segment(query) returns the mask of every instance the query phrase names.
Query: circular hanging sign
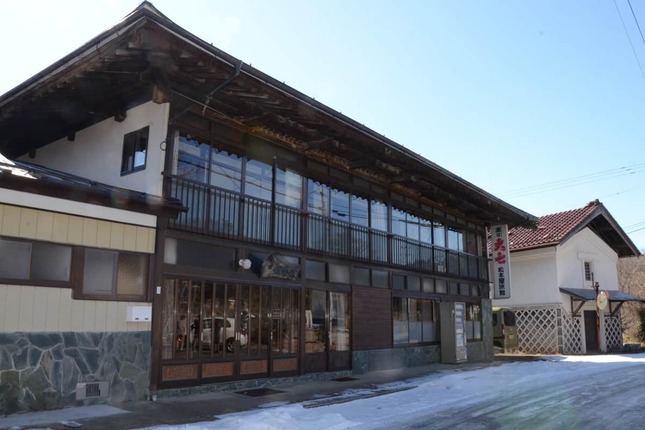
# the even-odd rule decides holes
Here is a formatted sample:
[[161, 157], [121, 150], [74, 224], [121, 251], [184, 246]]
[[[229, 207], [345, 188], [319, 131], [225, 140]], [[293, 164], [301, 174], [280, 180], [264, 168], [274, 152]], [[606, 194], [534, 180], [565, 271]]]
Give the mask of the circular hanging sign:
[[597, 306], [598, 309], [603, 310], [607, 307], [609, 299], [608, 298], [608, 293], [605, 291], [600, 291], [597, 296], [596, 302]]

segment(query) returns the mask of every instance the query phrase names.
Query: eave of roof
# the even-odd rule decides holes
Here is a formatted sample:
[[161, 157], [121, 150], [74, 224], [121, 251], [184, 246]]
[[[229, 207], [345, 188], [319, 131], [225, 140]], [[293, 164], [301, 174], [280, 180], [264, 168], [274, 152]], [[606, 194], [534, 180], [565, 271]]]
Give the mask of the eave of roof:
[[[591, 289], [571, 288], [559, 288], [560, 292], [564, 293], [571, 296], [575, 299], [585, 301], [596, 301], [596, 291]], [[631, 294], [616, 290], [604, 290], [607, 294], [608, 298], [610, 302], [623, 302], [628, 301], [645, 302], [645, 299], [639, 297]]]
[[[134, 11], [113, 27], [100, 34], [84, 45], [4, 95], [0, 99], [0, 110], [14, 101], [37, 90], [39, 86], [52, 79], [56, 79], [72, 70], [76, 64], [115, 44], [128, 32], [148, 26], [172, 34], [175, 39], [191, 46], [207, 54], [230, 69], [231, 74], [238, 68], [241, 75], [275, 91], [312, 110], [309, 115], [321, 115], [334, 122], [382, 146], [384, 159], [398, 160], [404, 166], [413, 165], [415, 171], [432, 173], [425, 182], [436, 182], [443, 198], [449, 197], [454, 203], [460, 200], [475, 213], [482, 212], [472, 217], [488, 224], [505, 223], [511, 226], [520, 225], [532, 226], [537, 221], [536, 217], [507, 203], [469, 182], [352, 119], [250, 66], [193, 35], [167, 18], [148, 2], [143, 2]], [[86, 117], [85, 122], [78, 122], [78, 126], [87, 126], [92, 119]], [[454, 191], [443, 191], [445, 183], [449, 183]], [[106, 113], [93, 119], [97, 121], [110, 116]], [[118, 108], [116, 99], [111, 109]], [[22, 142], [23, 154], [28, 149]], [[294, 121], [300, 119], [294, 115]], [[8, 154], [14, 157], [20, 154]]]
[[119, 209], [159, 216], [164, 216], [176, 218], [179, 213], [188, 210], [179, 201], [173, 198], [163, 198], [131, 190], [108, 185], [77, 176], [33, 164], [15, 161], [17, 162], [0, 163], [0, 187], [35, 194]]

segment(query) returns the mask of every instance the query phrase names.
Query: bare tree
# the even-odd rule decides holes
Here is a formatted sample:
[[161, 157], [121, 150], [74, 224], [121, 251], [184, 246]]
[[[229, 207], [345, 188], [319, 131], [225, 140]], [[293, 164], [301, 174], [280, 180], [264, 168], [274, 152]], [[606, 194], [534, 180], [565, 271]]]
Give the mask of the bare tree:
[[[619, 285], [621, 290], [626, 293], [645, 298], [645, 257], [619, 258], [618, 271]], [[642, 337], [645, 321], [641, 321], [640, 311], [645, 304], [638, 302], [626, 302], [622, 308], [622, 323], [625, 343], [639, 343], [644, 340]]]

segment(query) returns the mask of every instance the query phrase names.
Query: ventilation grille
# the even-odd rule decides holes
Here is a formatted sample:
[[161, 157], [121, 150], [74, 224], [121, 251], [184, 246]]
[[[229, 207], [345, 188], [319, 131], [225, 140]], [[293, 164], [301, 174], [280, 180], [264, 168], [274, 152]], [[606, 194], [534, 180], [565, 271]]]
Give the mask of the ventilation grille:
[[107, 381], [98, 381], [100, 382], [81, 383], [77, 384], [76, 393], [76, 400], [81, 400], [91, 398], [102, 398], [109, 397], [109, 385]]

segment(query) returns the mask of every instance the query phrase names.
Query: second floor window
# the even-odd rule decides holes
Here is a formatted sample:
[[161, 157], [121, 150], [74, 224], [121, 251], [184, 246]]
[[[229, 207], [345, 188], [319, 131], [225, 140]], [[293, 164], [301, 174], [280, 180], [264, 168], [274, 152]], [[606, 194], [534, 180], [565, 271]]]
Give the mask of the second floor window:
[[128, 133], [124, 137], [121, 171], [121, 175], [145, 169], [148, 143], [149, 127], [143, 127], [145, 128]]

